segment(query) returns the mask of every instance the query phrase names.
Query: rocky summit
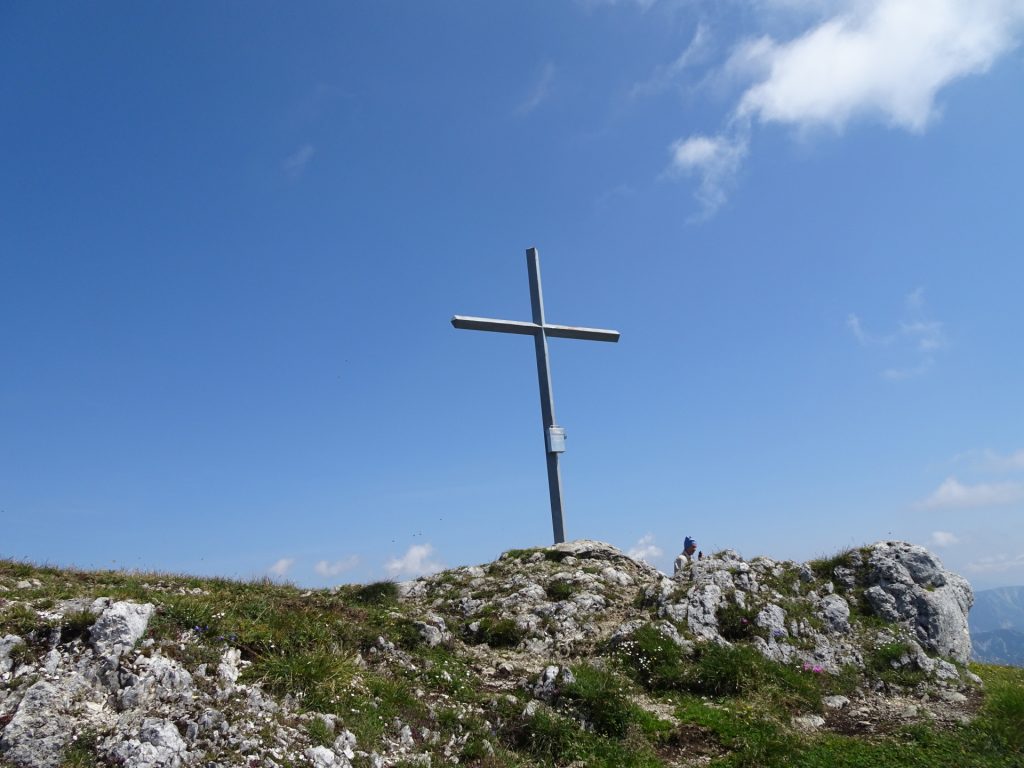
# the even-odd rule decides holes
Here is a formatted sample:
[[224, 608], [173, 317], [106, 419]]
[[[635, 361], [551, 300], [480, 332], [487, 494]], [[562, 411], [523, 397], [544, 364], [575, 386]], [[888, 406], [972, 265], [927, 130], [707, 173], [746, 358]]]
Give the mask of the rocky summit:
[[551, 547], [510, 551], [486, 565], [457, 568], [413, 581], [304, 591], [289, 585], [163, 575], [64, 570], [0, 561], [0, 765], [35, 768], [79, 766], [325, 768], [446, 765], [535, 766], [843, 765], [842, 759], [865, 759], [849, 765], [956, 764], [1020, 766], [1024, 751], [1024, 677], [1000, 667], [969, 666], [972, 651], [967, 617], [974, 598], [969, 584], [921, 546], [885, 541], [804, 564], [758, 557], [748, 561], [728, 550], [697, 560], [679, 556], [671, 577], [598, 541], [576, 541]]

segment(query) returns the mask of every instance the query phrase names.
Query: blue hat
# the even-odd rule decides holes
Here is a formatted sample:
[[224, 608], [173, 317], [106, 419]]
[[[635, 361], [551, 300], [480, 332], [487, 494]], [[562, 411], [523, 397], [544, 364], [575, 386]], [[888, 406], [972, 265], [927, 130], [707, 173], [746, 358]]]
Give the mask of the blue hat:
[[696, 542], [691, 537], [687, 536], [684, 541], [684, 550], [696, 546]]

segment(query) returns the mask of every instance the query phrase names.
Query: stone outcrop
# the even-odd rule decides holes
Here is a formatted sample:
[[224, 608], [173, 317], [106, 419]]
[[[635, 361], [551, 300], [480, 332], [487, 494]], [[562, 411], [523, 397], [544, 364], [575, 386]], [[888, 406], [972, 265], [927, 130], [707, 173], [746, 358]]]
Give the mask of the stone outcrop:
[[[601, 541], [577, 541], [546, 548], [508, 552], [491, 564], [456, 569], [398, 585], [400, 600], [395, 610], [423, 649], [455, 651], [491, 691], [527, 693], [532, 711], [555, 702], [574, 679], [569, 663], [615, 653], [642, 631], [654, 631], [689, 658], [710, 646], [749, 645], [768, 659], [813, 674], [836, 675], [854, 670], [863, 677], [859, 700], [836, 694], [825, 698], [828, 711], [871, 711], [866, 696], [908, 694], [881, 672], [913, 670], [923, 696], [952, 703], [977, 681], [964, 667], [972, 652], [966, 617], [973, 600], [971, 586], [923, 548], [900, 542], [883, 542], [806, 564], [757, 557], [747, 561], [731, 550], [698, 560], [679, 559], [671, 577]], [[0, 634], [0, 762], [21, 768], [59, 768], [84, 733], [95, 737], [94, 751], [110, 764], [151, 768], [305, 765], [323, 768], [350, 768], [354, 762], [378, 766], [430, 763], [417, 749], [438, 735], [397, 720], [387, 725], [378, 744], [359, 744], [340, 717], [304, 713], [295, 697], [275, 698], [243, 674], [250, 661], [226, 637], [211, 646], [199, 626], [156, 644], [148, 631], [161, 608], [156, 603], [102, 598], [67, 600], [41, 608], [18, 607], [49, 622], [50, 635]], [[433, 663], [412, 657], [394, 638], [381, 637], [356, 663], [412, 671]], [[814, 731], [826, 720], [810, 712], [795, 727]], [[308, 723], [322, 718], [321, 743], [312, 743]], [[431, 701], [431, 706], [451, 706], [445, 695]], [[458, 754], [455, 740], [444, 753]]]
[[938, 558], [924, 548], [901, 542], [882, 542], [843, 554], [827, 572], [816, 575], [810, 565], [775, 561], [763, 556], [746, 563], [732, 550], [701, 560], [677, 559], [674, 580], [681, 585], [670, 598], [660, 598], [663, 615], [685, 623], [697, 639], [724, 642], [719, 622], [720, 611], [733, 607], [748, 611], [757, 606], [753, 624], [765, 632], [753, 642], [769, 658], [787, 663], [795, 659], [836, 672], [847, 663], [863, 667], [863, 638], [852, 637], [851, 610], [874, 616], [907, 630], [907, 642], [926, 651], [965, 665], [970, 657], [971, 643], [966, 618], [974, 597], [970, 585], [963, 577], [944, 569]]
[[881, 618], [898, 623], [913, 631], [924, 648], [963, 664], [968, 662], [971, 652], [971, 643], [967, 620], [968, 612], [973, 603], [973, 590], [965, 578], [944, 569], [937, 557], [922, 547], [900, 542], [883, 542], [869, 548], [867, 563], [861, 566], [867, 586], [865, 596], [873, 611]]

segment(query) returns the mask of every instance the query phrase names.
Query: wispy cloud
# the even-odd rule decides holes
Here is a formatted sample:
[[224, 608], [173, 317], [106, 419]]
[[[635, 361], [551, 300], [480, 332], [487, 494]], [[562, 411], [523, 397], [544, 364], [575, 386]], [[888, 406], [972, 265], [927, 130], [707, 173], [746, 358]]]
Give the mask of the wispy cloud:
[[652, 7], [659, 0], [577, 0], [578, 3], [588, 8], [593, 8], [601, 6], [618, 6], [620, 5], [633, 6], [645, 11]]
[[952, 476], [941, 483], [939, 487], [928, 497], [917, 504], [920, 509], [940, 509], [969, 508], [1006, 505], [1024, 500], [1024, 483], [1006, 483], [965, 485]]
[[886, 379], [892, 381], [900, 381], [921, 376], [928, 372], [933, 366], [935, 360], [928, 358], [917, 364], [908, 366], [888, 368], [882, 371], [881, 376]]
[[632, 97], [649, 96], [663, 92], [676, 84], [684, 72], [703, 60], [710, 52], [712, 38], [709, 27], [703, 22], [698, 25], [690, 42], [680, 55], [670, 63], [666, 65], [659, 66], [647, 80], [634, 84], [630, 92]]
[[435, 553], [433, 546], [428, 543], [421, 545], [412, 545], [401, 558], [394, 558], [388, 561], [385, 566], [386, 572], [393, 577], [403, 576], [412, 578], [438, 572], [444, 568], [443, 564], [439, 561], [432, 559]]
[[360, 560], [359, 555], [351, 555], [347, 557], [333, 562], [325, 560], [318, 561], [313, 568], [318, 575], [325, 577], [332, 577], [355, 568], [359, 564]]
[[526, 98], [516, 107], [516, 113], [522, 116], [532, 113], [549, 97], [552, 83], [555, 77], [556, 71], [554, 64], [548, 61], [544, 66], [537, 81]]
[[[811, 27], [793, 39], [781, 42], [768, 35], [743, 41], [736, 47], [722, 70], [749, 83], [731, 111], [724, 132], [716, 137], [692, 137], [729, 144], [736, 143], [736, 127], [768, 123], [790, 126], [802, 132], [822, 128], [839, 134], [853, 121], [868, 121], [921, 134], [937, 116], [936, 97], [943, 88], [958, 79], [987, 72], [996, 60], [1018, 46], [1024, 26], [1024, 3], [1014, 0], [844, 0], [833, 5], [830, 17], [816, 17]], [[698, 197], [709, 214], [724, 202], [728, 178], [721, 165], [692, 167], [703, 176]], [[689, 136], [674, 143], [673, 148], [691, 141]], [[738, 161], [726, 169], [735, 174], [739, 167]], [[813, 5], [817, 11], [819, 3], [795, 3], [799, 6]], [[720, 191], [709, 196], [707, 187]]]
[[635, 546], [627, 552], [628, 556], [634, 559], [649, 562], [654, 559], [662, 556], [663, 552], [661, 548], [656, 545], [653, 534], [646, 534], [638, 540]]
[[881, 334], [869, 332], [858, 315], [851, 313], [847, 316], [846, 325], [853, 336], [862, 347], [874, 347], [891, 348], [900, 359], [899, 364], [889, 366], [882, 371], [883, 378], [894, 381], [904, 380], [922, 375], [933, 367], [935, 353], [948, 345], [943, 323], [930, 318], [926, 311], [923, 287], [918, 287], [904, 298], [904, 314], [896, 330]]
[[290, 570], [293, 566], [295, 562], [295, 558], [281, 558], [267, 569], [267, 573], [273, 576], [280, 577], [284, 577]]
[[1015, 556], [1000, 554], [980, 558], [966, 566], [967, 570], [975, 572], [986, 573], [995, 573], [1019, 570], [1024, 570], [1024, 553]]
[[959, 538], [952, 533], [943, 531], [934, 531], [931, 535], [929, 542], [930, 545], [938, 547], [947, 547], [959, 544]]
[[992, 451], [985, 451], [983, 455], [983, 466], [991, 471], [1002, 472], [1009, 472], [1024, 471], [1024, 448], [1007, 455], [1001, 455]]
[[312, 145], [307, 143], [302, 146], [293, 153], [287, 157], [283, 163], [283, 168], [286, 174], [291, 178], [297, 178], [301, 175], [312, 159], [315, 154], [315, 149]]

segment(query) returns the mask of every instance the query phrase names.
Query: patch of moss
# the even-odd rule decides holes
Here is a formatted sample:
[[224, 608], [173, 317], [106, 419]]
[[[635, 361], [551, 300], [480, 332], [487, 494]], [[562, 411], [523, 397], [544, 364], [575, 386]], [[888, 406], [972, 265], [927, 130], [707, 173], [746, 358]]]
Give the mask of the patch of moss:
[[751, 607], [742, 607], [731, 598], [725, 605], [718, 608], [716, 615], [720, 634], [729, 641], [748, 641], [758, 635], [767, 634], [754, 623], [758, 612]]
[[525, 549], [511, 549], [503, 553], [500, 559], [505, 560], [524, 560], [541, 551], [541, 548], [529, 548]]
[[71, 743], [65, 750], [61, 764], [61, 768], [96, 768], [101, 765], [98, 747], [99, 736], [93, 731], [89, 730], [75, 736]]
[[313, 717], [306, 725], [307, 734], [314, 745], [321, 746], [332, 746], [334, 739], [334, 735], [333, 731], [324, 719], [320, 717]]
[[350, 593], [351, 600], [356, 603], [364, 605], [392, 605], [396, 603], [398, 598], [398, 588], [396, 583], [392, 581], [381, 581], [357, 587]]
[[686, 675], [687, 664], [682, 648], [651, 624], [646, 624], [633, 633], [628, 639], [619, 645], [616, 652], [618, 657], [629, 674], [646, 688], [655, 691], [679, 690]]
[[926, 672], [915, 667], [914, 662], [904, 663], [905, 659], [911, 655], [912, 650], [906, 643], [898, 641], [884, 644], [871, 650], [865, 660], [865, 665], [870, 674], [888, 684], [909, 687], [913, 687], [927, 678]]
[[525, 637], [525, 633], [517, 626], [514, 620], [507, 618], [498, 618], [487, 616], [478, 621], [476, 631], [471, 631], [467, 625], [466, 641], [472, 644], [486, 644], [492, 648], [515, 647]]
[[562, 601], [567, 599], [579, 590], [575, 585], [568, 581], [561, 579], [552, 581], [548, 584], [545, 590], [547, 596], [550, 600], [557, 601]]

